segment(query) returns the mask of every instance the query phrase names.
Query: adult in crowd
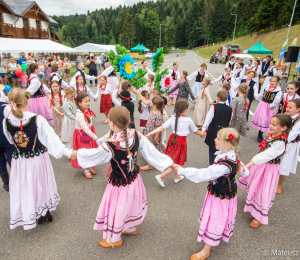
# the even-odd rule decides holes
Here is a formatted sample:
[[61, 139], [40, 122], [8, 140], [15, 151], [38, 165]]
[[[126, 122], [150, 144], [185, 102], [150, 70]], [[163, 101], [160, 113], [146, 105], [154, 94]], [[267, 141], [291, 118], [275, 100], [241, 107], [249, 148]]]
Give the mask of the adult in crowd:
[[102, 59], [101, 55], [98, 54], [100, 53], [97, 53], [96, 60], [98, 64], [97, 65], [98, 74], [100, 75], [102, 71], [101, 72], [101, 67]]
[[[90, 59], [87, 60], [87, 65], [89, 68], [88, 76], [89, 75], [97, 77], [98, 76], [97, 73], [97, 66], [98, 64], [93, 54], [90, 54]], [[95, 79], [95, 85], [97, 85], [97, 79]], [[91, 79], [90, 82], [91, 87], [93, 83]]]
[[46, 55], [45, 58], [46, 61], [44, 62], [45, 68], [45, 78], [49, 87], [50, 84], [51, 70], [51, 57], [48, 55]]
[[279, 83], [283, 93], [287, 92], [286, 91], [286, 86], [285, 86], [287, 82], [288, 78], [289, 75], [287, 70], [287, 66], [286, 64], [282, 64], [281, 68], [278, 72], [277, 70], [276, 76], [278, 76], [280, 78]]
[[45, 66], [42, 60], [42, 56], [39, 56], [39, 59], [37, 63], [38, 65], [38, 69], [39, 67], [40, 72], [38, 76], [39, 79], [42, 84], [44, 83], [45, 75], [44, 70], [45, 72]]
[[21, 58], [18, 60], [18, 64], [21, 66], [24, 62], [26, 65], [27, 61], [27, 58], [26, 60], [25, 54], [23, 51], [21, 54]]
[[[77, 64], [78, 61], [82, 61], [83, 62], [81, 55], [79, 54], [77, 57], [76, 61], [75, 59], [75, 64]], [[78, 70], [77, 65], [76, 67], [76, 72]]]
[[7, 70], [7, 65], [6, 63], [2, 58], [0, 53], [0, 84], [4, 84], [4, 85], [8, 84], [8, 82], [7, 77], [8, 79]]
[[7, 67], [7, 71], [10, 73], [12, 82], [13, 83], [13, 87], [21, 87], [21, 78], [17, 77], [15, 74], [15, 70], [19, 68], [20, 70], [20, 65], [15, 61], [14, 57], [10, 57], [10, 62]]

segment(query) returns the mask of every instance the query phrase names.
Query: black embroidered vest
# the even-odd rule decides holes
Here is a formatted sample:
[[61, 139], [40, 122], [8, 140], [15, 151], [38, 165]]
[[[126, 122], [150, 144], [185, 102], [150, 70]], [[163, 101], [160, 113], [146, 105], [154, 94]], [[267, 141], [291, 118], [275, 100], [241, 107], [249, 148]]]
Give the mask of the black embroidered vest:
[[139, 167], [137, 164], [137, 157], [139, 145], [139, 138], [137, 132], [135, 131], [133, 144], [129, 148], [130, 152], [132, 156], [131, 159], [127, 158], [128, 154], [126, 149], [120, 147], [118, 142], [113, 142], [107, 141], [106, 143], [112, 153], [112, 158], [110, 162], [112, 167], [112, 172], [108, 182], [115, 186], [123, 186], [130, 185], [136, 178], [137, 174], [139, 174]]
[[230, 199], [235, 197], [237, 193], [237, 185], [236, 181], [237, 167], [237, 162], [227, 159], [220, 159], [216, 164], [224, 165], [228, 167], [230, 169], [230, 173], [228, 175], [224, 175], [220, 177], [215, 180], [209, 182], [207, 189], [210, 193], [210, 194], [220, 198], [221, 199]]
[[[279, 141], [283, 141], [287, 146], [287, 135], [286, 138], [282, 136], [277, 137], [270, 140], [268, 140], [269, 135], [267, 135], [265, 139], [265, 147], [263, 148], [261, 148], [260, 152], [262, 152], [268, 149], [274, 142]], [[272, 160], [267, 163], [274, 164], [280, 164], [281, 160], [281, 158], [283, 154], [280, 155]]]
[[229, 69], [230, 67], [232, 72], [233, 71], [235, 64], [235, 62], [232, 64], [229, 63]]
[[[300, 134], [298, 134], [296, 138], [292, 141], [291, 142], [291, 143], [295, 143], [300, 141]], [[300, 121], [300, 117], [296, 118], [294, 121], [293, 119], [292, 126], [293, 128], [294, 126], [294, 125]]]
[[[256, 82], [252, 80], [250, 81], [248, 87], [249, 85], [248, 96], [249, 102], [253, 102], [252, 101], [254, 97], [254, 86], [256, 83]], [[247, 80], [245, 79], [243, 79], [242, 78], [241, 83], [247, 83]]]
[[264, 89], [264, 94], [262, 100], [263, 101], [267, 103], [272, 103], [274, 100], [276, 96], [279, 91], [275, 92], [269, 92], [265, 90]]
[[268, 70], [268, 76], [270, 77], [274, 76], [273, 69], [275, 68], [270, 69], [272, 70]]
[[24, 130], [21, 130], [21, 126], [15, 126], [11, 123], [9, 119], [5, 119], [6, 128], [11, 135], [15, 146], [15, 150], [12, 155], [14, 159], [17, 159], [19, 156], [27, 158], [37, 156], [47, 151], [47, 148], [42, 145], [38, 138], [37, 125], [37, 115], [30, 118], [26, 124], [22, 126]]
[[204, 78], [205, 74], [205, 71], [202, 76], [198, 70], [198, 73], [195, 80], [197, 82], [202, 82]]
[[221, 80], [222, 84], [225, 82], [231, 83], [231, 75], [228, 80], [226, 79], [224, 75], [223, 74]]
[[[45, 96], [42, 83], [40, 82], [39, 81], [40, 86], [36, 92], [32, 95], [31, 94], [31, 98], [45, 97], [43, 96]], [[31, 84], [31, 80], [33, 79], [32, 77], [29, 81], [29, 84]]]

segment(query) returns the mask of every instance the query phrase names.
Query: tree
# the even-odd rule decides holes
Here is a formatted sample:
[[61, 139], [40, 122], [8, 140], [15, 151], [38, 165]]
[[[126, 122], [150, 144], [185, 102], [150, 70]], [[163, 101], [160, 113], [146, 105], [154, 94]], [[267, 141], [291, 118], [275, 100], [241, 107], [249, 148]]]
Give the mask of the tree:
[[160, 21], [159, 23], [158, 15], [157, 13], [151, 10], [147, 12], [147, 17], [144, 23], [145, 31], [144, 30], [145, 40], [145, 44], [153, 49], [154, 47], [158, 47], [159, 39]]
[[125, 46], [129, 49], [131, 48], [132, 43], [135, 32], [134, 22], [132, 18], [132, 15], [127, 13], [126, 18], [126, 19], [124, 22], [122, 29], [122, 35], [121, 33], [119, 39], [121, 44]]

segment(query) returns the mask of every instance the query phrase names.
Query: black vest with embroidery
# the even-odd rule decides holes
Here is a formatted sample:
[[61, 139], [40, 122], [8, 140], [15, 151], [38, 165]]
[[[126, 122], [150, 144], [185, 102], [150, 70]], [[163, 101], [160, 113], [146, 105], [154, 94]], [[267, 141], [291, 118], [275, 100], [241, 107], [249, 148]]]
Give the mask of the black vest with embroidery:
[[[295, 143], [300, 141], [300, 134], [298, 134], [296, 138], [292, 141], [289, 143]], [[294, 126], [294, 125], [300, 121], [300, 117], [297, 117], [294, 121], [293, 119], [292, 125], [292, 129]]]
[[[31, 94], [31, 98], [45, 97], [43, 96], [45, 96], [42, 83], [40, 82], [39, 81], [40, 86], [36, 92], [32, 95]], [[31, 84], [31, 80], [33, 79], [32, 77], [29, 81], [29, 84]]]
[[202, 82], [204, 78], [205, 74], [205, 71], [202, 76], [198, 70], [198, 73], [195, 80], [197, 82]]
[[232, 64], [229, 63], [229, 69], [230, 67], [232, 72], [233, 71], [235, 64], [235, 62]]
[[[283, 141], [285, 144], [286, 147], [287, 143], [287, 135], [286, 138], [282, 136], [277, 137], [270, 140], [267, 140], [269, 136], [268, 134], [265, 139], [265, 147], [263, 148], [261, 148], [260, 152], [262, 152], [268, 149], [274, 142], [279, 141]], [[268, 162], [268, 163], [273, 164], [280, 164], [282, 155], [284, 154], [282, 152], [282, 154]]]
[[230, 173], [228, 175], [224, 175], [214, 180], [209, 182], [207, 189], [210, 193], [210, 194], [220, 198], [221, 199], [230, 199], [235, 197], [237, 193], [237, 185], [236, 181], [237, 167], [237, 162], [227, 159], [220, 159], [216, 164], [220, 165], [224, 165], [228, 167], [230, 169]]
[[231, 83], [231, 75], [228, 80], [226, 79], [224, 75], [223, 74], [221, 80], [222, 84], [225, 82]]
[[139, 167], [137, 164], [137, 157], [139, 145], [139, 138], [137, 133], [135, 130], [134, 136], [134, 140], [132, 144], [129, 148], [130, 152], [132, 156], [131, 159], [127, 158], [128, 154], [126, 149], [120, 147], [118, 142], [113, 142], [107, 141], [106, 143], [110, 150], [112, 154], [112, 158], [110, 162], [112, 167], [111, 177], [110, 175], [109, 182], [114, 186], [125, 186], [131, 184], [136, 178], [137, 174], [139, 174]]
[[[249, 85], [248, 96], [249, 102], [253, 102], [252, 101], [254, 97], [254, 85], [257, 83], [251, 79], [251, 82], [250, 80], [248, 87]], [[246, 79], [242, 79], [241, 82], [242, 83], [246, 83], [247, 85], [247, 81]]]
[[274, 76], [273, 69], [275, 68], [270, 69], [272, 70], [268, 70], [268, 76], [270, 77]]
[[264, 94], [262, 100], [263, 101], [267, 103], [273, 103], [274, 100], [276, 96], [279, 91], [275, 92], [269, 92], [265, 90], [264, 89]]
[[21, 157], [28, 158], [38, 156], [42, 153], [46, 152], [47, 148], [42, 145], [38, 138], [37, 125], [37, 115], [30, 118], [26, 124], [22, 126], [24, 131], [22, 131], [20, 126], [15, 126], [11, 123], [9, 119], [5, 119], [6, 128], [12, 137], [15, 146], [15, 150], [12, 155], [15, 160], [20, 156]]

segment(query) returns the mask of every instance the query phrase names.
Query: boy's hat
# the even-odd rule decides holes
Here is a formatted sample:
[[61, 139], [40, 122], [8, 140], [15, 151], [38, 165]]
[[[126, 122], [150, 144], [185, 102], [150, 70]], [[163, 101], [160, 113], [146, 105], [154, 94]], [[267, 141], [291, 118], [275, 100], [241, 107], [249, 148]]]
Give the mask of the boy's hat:
[[124, 90], [119, 94], [119, 98], [123, 101], [131, 101], [132, 100], [130, 94], [130, 92], [126, 90]]
[[249, 70], [244, 74], [247, 75], [251, 72], [255, 73], [254, 74], [254, 78], [258, 77], [257, 76], [257, 72], [253, 70]]

